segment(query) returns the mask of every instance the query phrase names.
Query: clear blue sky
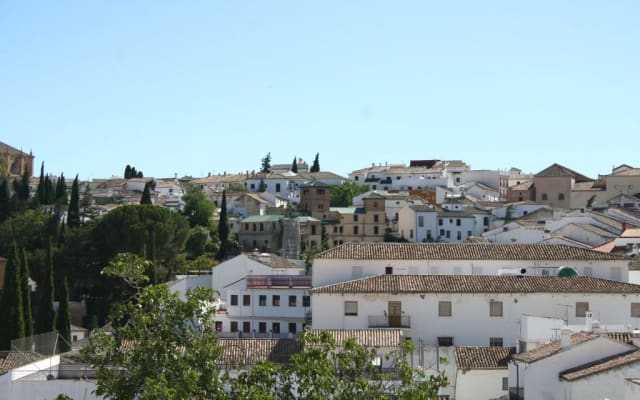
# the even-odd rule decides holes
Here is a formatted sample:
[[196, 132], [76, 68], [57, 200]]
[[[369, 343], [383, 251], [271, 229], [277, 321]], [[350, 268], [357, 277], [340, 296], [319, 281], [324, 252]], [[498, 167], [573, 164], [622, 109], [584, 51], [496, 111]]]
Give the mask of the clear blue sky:
[[38, 167], [43, 160], [47, 171], [88, 179], [122, 174], [127, 163], [151, 176], [202, 175], [259, 169], [261, 158], [270, 151], [274, 163], [290, 163], [295, 155], [310, 162], [318, 151], [322, 169], [344, 174], [371, 164], [407, 162], [412, 159], [462, 159], [478, 170], [515, 167], [535, 173], [556, 161], [589, 176], [610, 172], [611, 166], [626, 163], [640, 167], [640, 1], [370, 1], [161, 1], [101, 0], [56, 1], [0, 0], [0, 140], [35, 154]]

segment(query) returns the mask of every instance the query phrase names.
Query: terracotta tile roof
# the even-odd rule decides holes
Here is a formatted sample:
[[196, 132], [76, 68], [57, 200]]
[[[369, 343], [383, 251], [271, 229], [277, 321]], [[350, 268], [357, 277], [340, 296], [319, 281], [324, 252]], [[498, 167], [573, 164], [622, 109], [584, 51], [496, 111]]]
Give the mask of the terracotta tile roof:
[[[529, 363], [532, 363], [551, 356], [561, 351], [561, 347], [560, 340], [557, 340], [541, 346], [529, 351], [513, 355], [513, 359]], [[597, 335], [583, 332], [571, 334], [571, 345], [574, 346], [584, 342], [592, 340], [598, 337]]]
[[223, 349], [220, 363], [233, 366], [243, 366], [254, 365], [261, 361], [271, 361], [277, 363], [286, 363], [292, 355], [302, 350], [302, 344], [298, 340], [292, 339], [260, 339], [248, 338], [244, 339], [240, 338], [220, 338], [219, 342]]
[[620, 236], [620, 237], [625, 238], [640, 238], [640, 228], [627, 228]]
[[634, 350], [629, 352], [616, 355], [599, 360], [574, 368], [560, 372], [560, 378], [567, 381], [572, 381], [580, 379], [626, 365], [640, 362], [640, 350]]
[[640, 285], [583, 276], [566, 277], [550, 276], [474, 275], [402, 275], [384, 274], [318, 287], [310, 290], [314, 293], [456, 293], [617, 293], [640, 294]]
[[409, 260], [621, 260], [625, 257], [564, 245], [540, 244], [480, 244], [414, 243], [386, 243], [347, 243], [330, 249], [320, 253], [315, 257], [319, 259], [346, 259]]
[[11, 370], [37, 361], [41, 359], [45, 358], [45, 356], [37, 353], [27, 352], [0, 352], [0, 375], [10, 371]]
[[396, 347], [400, 346], [403, 336], [403, 331], [400, 329], [338, 329], [331, 330], [323, 329], [312, 329], [311, 332], [315, 334], [322, 332], [327, 332], [331, 334], [336, 342], [337, 346], [341, 346], [347, 339], [351, 338], [355, 339], [357, 343], [366, 347]]
[[535, 173], [535, 177], [572, 177], [577, 182], [593, 181], [592, 179], [585, 176], [562, 165], [555, 163], [550, 166], [536, 174]]
[[507, 369], [507, 365], [511, 358], [511, 355], [515, 353], [515, 347], [455, 347], [455, 353], [456, 361], [458, 369]]
[[592, 250], [601, 252], [606, 253], [611, 253], [616, 246], [615, 240], [611, 240], [611, 241], [605, 243], [599, 246], [595, 247], [592, 248]]

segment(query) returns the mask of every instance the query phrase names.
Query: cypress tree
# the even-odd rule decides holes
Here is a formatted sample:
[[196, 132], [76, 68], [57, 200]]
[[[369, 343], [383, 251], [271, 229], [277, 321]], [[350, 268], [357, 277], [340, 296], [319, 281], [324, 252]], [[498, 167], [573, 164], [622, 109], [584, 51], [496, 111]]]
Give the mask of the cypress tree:
[[127, 164], [124, 171], [124, 179], [128, 179], [131, 178], [131, 172], [132, 174], [131, 167], [131, 166]]
[[8, 178], [4, 176], [0, 176], [0, 224], [4, 221], [9, 218], [11, 211], [11, 197], [10, 186]]
[[271, 171], [271, 159], [270, 152], [265, 155], [265, 156], [261, 161], [261, 168], [260, 172], [263, 173], [270, 173]]
[[79, 197], [79, 189], [78, 176], [77, 174], [73, 182], [69, 204], [67, 218], [67, 225], [71, 228], [76, 228], [80, 226], [80, 220]]
[[259, 192], [265, 192], [266, 190], [266, 183], [265, 183], [263, 178], [261, 178], [258, 189]]
[[41, 168], [39, 181], [36, 192], [36, 197], [40, 205], [41, 204], [46, 204], [45, 201], [45, 181], [44, 166], [44, 162], [41, 163]]
[[55, 312], [53, 307], [54, 299], [53, 274], [53, 248], [50, 238], [47, 255], [47, 262], [46, 264], [42, 282], [40, 282], [38, 287], [39, 299], [37, 317], [35, 327], [35, 333], [38, 334], [50, 332], [55, 329]]
[[33, 321], [31, 305], [31, 288], [29, 284], [30, 273], [27, 256], [27, 252], [23, 249], [22, 253], [21, 276], [21, 282], [23, 310], [23, 317], [25, 329], [24, 330], [24, 336], [29, 337], [33, 335]]
[[218, 259], [223, 260], [227, 257], [227, 254], [229, 245], [228, 241], [229, 237], [229, 231], [227, 211], [226, 200], [226, 190], [223, 190], [222, 198], [220, 215], [220, 219], [218, 225], [218, 232], [220, 241], [220, 245], [218, 255]]
[[293, 162], [291, 168], [291, 172], [297, 173], [298, 172], [297, 157], [294, 157]]
[[22, 293], [20, 281], [20, 262], [15, 241], [11, 247], [9, 256], [6, 265], [4, 283], [0, 305], [0, 350], [10, 350], [11, 340], [24, 337], [25, 332], [24, 315], [22, 301]]
[[44, 187], [44, 202], [41, 204], [52, 204], [54, 201], [55, 196], [55, 192], [53, 186], [53, 184], [49, 175], [48, 174], [45, 178]]
[[313, 163], [310, 169], [310, 172], [320, 172], [319, 157], [319, 153], [316, 153]]
[[66, 352], [70, 350], [71, 337], [71, 333], [68, 289], [67, 278], [65, 277], [58, 300], [59, 304], [58, 312], [56, 318], [56, 329], [58, 333], [64, 340], [60, 340], [58, 347], [61, 353]]
[[140, 202], [141, 206], [143, 204], [151, 205], [152, 203], [150, 192], [150, 187], [149, 182], [147, 182], [144, 187], [143, 193]]
[[56, 192], [56, 202], [60, 204], [66, 205], [68, 201], [67, 200], [67, 188], [65, 178], [63, 173], [62, 173], [57, 181]]

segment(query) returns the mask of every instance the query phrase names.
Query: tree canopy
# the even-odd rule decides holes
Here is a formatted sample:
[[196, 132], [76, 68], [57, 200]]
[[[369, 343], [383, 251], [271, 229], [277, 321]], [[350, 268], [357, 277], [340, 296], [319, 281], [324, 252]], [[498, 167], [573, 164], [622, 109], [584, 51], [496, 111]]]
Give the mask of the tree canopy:
[[270, 173], [271, 171], [271, 156], [269, 151], [262, 159], [261, 162], [261, 167], [260, 172], [263, 173]]
[[345, 182], [340, 185], [338, 185], [331, 187], [330, 198], [330, 207], [347, 207], [351, 206], [353, 201], [353, 197], [354, 197], [367, 192], [369, 190], [367, 186], [362, 185], [358, 185], [353, 182]]
[[313, 163], [309, 171], [312, 173], [316, 172], [320, 172], [319, 155], [319, 153], [316, 153]]
[[185, 203], [183, 210], [183, 213], [188, 220], [191, 227], [200, 226], [209, 227], [214, 210], [214, 205], [204, 194], [199, 188], [194, 185], [188, 185], [186, 191], [182, 198]]

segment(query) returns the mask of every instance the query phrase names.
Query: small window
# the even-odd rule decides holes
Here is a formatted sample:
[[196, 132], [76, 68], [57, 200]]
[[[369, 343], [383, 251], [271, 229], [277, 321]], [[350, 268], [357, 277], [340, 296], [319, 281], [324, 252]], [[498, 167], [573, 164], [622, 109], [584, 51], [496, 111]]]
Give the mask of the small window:
[[358, 235], [359, 231], [358, 226], [354, 226], [353, 229], [353, 233], [354, 235]]
[[276, 183], [275, 188], [276, 190], [274, 191], [279, 192], [281, 191], [281, 185], [280, 183]]
[[302, 297], [302, 303], [303, 307], [310, 307], [310, 296], [306, 295]]
[[246, 321], [244, 322], [243, 323], [243, 332], [247, 333], [251, 331], [251, 325], [250, 321]]
[[231, 333], [232, 332], [237, 332], [238, 330], [238, 322], [236, 321], [231, 321], [230, 326]]
[[316, 194], [319, 195], [324, 195], [325, 191], [324, 189], [316, 189]]
[[316, 225], [311, 225], [311, 235], [316, 235]]
[[280, 324], [281, 323], [275, 322], [273, 323], [272, 324], [272, 332], [278, 334], [280, 333]]
[[548, 196], [547, 193], [543, 193], [541, 196], [541, 200], [543, 201], [547, 201], [548, 200]]
[[356, 214], [353, 215], [353, 220], [354, 222], [358, 222], [358, 215]]
[[280, 296], [278, 295], [273, 295], [272, 298], [272, 306], [277, 307], [281, 306], [280, 305]]
[[378, 235], [379, 233], [379, 227], [377, 226], [375, 226], [373, 227], [374, 235]]
[[259, 224], [259, 229], [261, 232], [264, 231], [264, 224], [262, 223]]
[[640, 317], [640, 303], [631, 303], [631, 317]]
[[290, 295], [288, 299], [289, 308], [290, 307], [296, 307], [297, 303], [297, 296], [294, 295]]
[[586, 313], [589, 309], [589, 303], [587, 302], [576, 302], [575, 311], [576, 312], [575, 316], [578, 317], [585, 317]]
[[503, 315], [503, 305], [502, 301], [497, 301], [491, 300], [490, 303], [490, 316], [493, 317], [502, 317]]
[[564, 193], [559, 193], [558, 196], [558, 200], [562, 201], [563, 200], [565, 199]]
[[414, 235], [414, 230], [412, 229], [410, 229], [410, 238], [413, 239]]
[[454, 345], [454, 342], [453, 337], [438, 337], [438, 346], [442, 346], [449, 347]]
[[467, 237], [471, 237], [472, 235], [472, 231], [470, 230], [468, 231], [467, 232]]
[[259, 306], [266, 306], [267, 300], [267, 296], [265, 295], [259, 295]]
[[424, 216], [418, 216], [418, 226], [420, 227], [424, 227]]
[[461, 231], [457, 231], [457, 240], [461, 240], [462, 238], [462, 233]]
[[357, 301], [345, 301], [344, 304], [344, 315], [349, 316], [357, 316], [358, 314], [358, 305]]
[[333, 228], [333, 233], [337, 233], [338, 232], [338, 228], [339, 227], [335, 226]]
[[457, 218], [459, 219], [456, 219], [456, 224], [457, 226], [461, 226], [461, 219]]
[[258, 332], [261, 333], [266, 333], [266, 322], [259, 322], [258, 327]]
[[503, 338], [501, 337], [490, 337], [489, 342], [489, 346], [494, 347], [503, 347]]
[[374, 223], [378, 223], [379, 221], [379, 215], [375, 214], [373, 217], [373, 219]]
[[297, 332], [297, 324], [294, 322], [288, 324], [288, 329], [289, 333], [294, 334], [298, 333]]
[[441, 218], [439, 218], [438, 223], [439, 226], [442, 226], [443, 224], [443, 219]]
[[449, 234], [451, 233], [448, 229], [446, 232], [446, 238], [450, 238], [451, 235]]
[[508, 377], [503, 377], [502, 380], [502, 390], [505, 391], [509, 390], [508, 381]]
[[232, 306], [237, 306], [238, 304], [238, 295], [231, 295], [230, 300], [231, 307]]
[[392, 266], [389, 266], [385, 267], [385, 274], [393, 274], [393, 268]]
[[439, 316], [442, 317], [448, 317], [452, 316], [452, 305], [451, 301], [439, 301]]
[[484, 217], [483, 220], [483, 225], [485, 226], [489, 226], [489, 217]]
[[249, 295], [243, 295], [243, 306], [250, 306], [251, 304], [251, 296]]

